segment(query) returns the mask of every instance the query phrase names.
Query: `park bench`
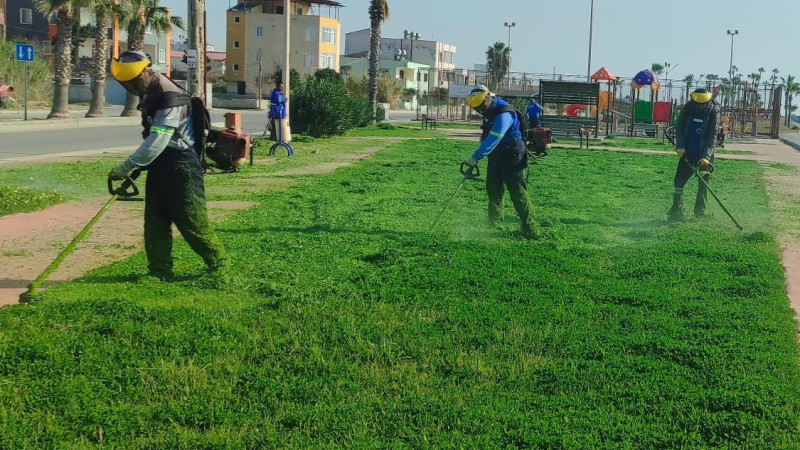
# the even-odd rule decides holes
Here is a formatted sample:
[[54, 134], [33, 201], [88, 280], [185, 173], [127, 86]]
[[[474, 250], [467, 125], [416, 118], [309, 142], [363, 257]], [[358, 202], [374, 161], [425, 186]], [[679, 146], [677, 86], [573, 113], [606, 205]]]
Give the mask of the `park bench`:
[[658, 130], [658, 124], [637, 123], [633, 123], [632, 135], [635, 136], [641, 133], [649, 137], [656, 137]]
[[421, 126], [423, 130], [426, 129], [437, 129], [437, 119], [433, 117], [429, 117], [426, 115], [422, 115], [421, 118]]
[[580, 137], [587, 133], [595, 134], [596, 130], [596, 119], [591, 117], [577, 117], [555, 116], [541, 116], [542, 126], [551, 129], [553, 135], [567, 137], [572, 136], [576, 136]]

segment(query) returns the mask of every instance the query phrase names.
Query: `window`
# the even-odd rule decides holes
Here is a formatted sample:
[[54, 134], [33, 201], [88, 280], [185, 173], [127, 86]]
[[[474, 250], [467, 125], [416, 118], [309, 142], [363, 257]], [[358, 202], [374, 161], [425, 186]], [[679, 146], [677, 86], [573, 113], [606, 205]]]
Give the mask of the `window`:
[[256, 36], [258, 37], [262, 37], [263, 35], [263, 27], [259, 26], [260, 27], [256, 27]]
[[303, 31], [304, 35], [304, 41], [307, 42], [317, 42], [318, 38], [317, 32], [317, 28], [313, 26], [306, 26]]
[[20, 8], [20, 24], [32, 24], [32, 9], [28, 8]]
[[284, 10], [283, 6], [277, 6], [276, 9], [276, 14], [283, 14]]
[[304, 63], [305, 67], [313, 68], [317, 67], [317, 55], [306, 52], [304, 54]]
[[321, 62], [320, 67], [322, 68], [326, 68], [335, 69], [335, 54], [323, 53], [321, 56]]
[[322, 28], [321, 37], [321, 42], [328, 44], [335, 44], [335, 28], [324, 27]]
[[44, 40], [43, 42], [42, 40], [42, 54], [45, 55], [52, 55], [52, 41], [48, 40]]
[[233, 64], [233, 71], [234, 73], [238, 73], [239, 69], [239, 64]]
[[159, 48], [158, 51], [158, 63], [161, 64], [165, 64], [166, 62], [166, 50], [162, 48]]
[[240, 46], [240, 45], [239, 41], [234, 41], [233, 44], [233, 48], [239, 48]]
[[236, 23], [240, 23], [240, 16], [236, 15], [233, 18], [233, 22]]

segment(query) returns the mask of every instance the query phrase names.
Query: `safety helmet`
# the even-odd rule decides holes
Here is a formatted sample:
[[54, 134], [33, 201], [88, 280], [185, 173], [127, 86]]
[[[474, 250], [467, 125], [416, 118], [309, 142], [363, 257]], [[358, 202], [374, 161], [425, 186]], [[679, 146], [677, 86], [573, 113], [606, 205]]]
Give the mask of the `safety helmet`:
[[151, 66], [152, 64], [148, 56], [143, 51], [126, 51], [121, 54], [119, 58], [112, 60], [110, 70], [113, 77], [120, 82], [128, 82], [139, 76], [146, 68]]
[[712, 99], [712, 93], [706, 89], [702, 88], [698, 88], [690, 94], [691, 100], [699, 104], [702, 104], [706, 103]]
[[466, 102], [468, 106], [472, 108], [476, 108], [483, 104], [487, 95], [492, 95], [487, 86], [479, 85], [474, 88], [466, 98]]

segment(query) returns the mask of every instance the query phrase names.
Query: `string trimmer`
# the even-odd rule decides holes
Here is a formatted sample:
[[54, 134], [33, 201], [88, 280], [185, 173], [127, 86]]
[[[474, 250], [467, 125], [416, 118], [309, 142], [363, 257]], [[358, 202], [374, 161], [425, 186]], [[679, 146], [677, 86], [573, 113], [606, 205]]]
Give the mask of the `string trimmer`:
[[30, 302], [34, 299], [38, 289], [51, 274], [57, 269], [60, 264], [67, 256], [73, 252], [76, 246], [88, 233], [114, 201], [119, 200], [130, 200], [140, 193], [134, 182], [135, 179], [140, 175], [141, 171], [136, 170], [130, 176], [126, 176], [121, 186], [115, 189], [111, 179], [108, 180], [108, 189], [111, 197], [95, 215], [83, 229], [77, 234], [67, 246], [44, 270], [37, 278], [28, 285], [26, 292], [22, 293], [19, 298], [20, 302]]
[[[704, 184], [707, 190], [717, 202], [723, 210], [733, 222], [739, 231], [743, 231], [743, 228], [738, 222], [732, 215], [710, 187], [704, 178], [700, 175], [698, 167], [691, 164], [685, 159], [682, 160], [691, 167], [694, 173], [698, 180]], [[712, 168], [713, 171], [713, 165]]]
[[439, 214], [429, 228], [433, 229], [444, 213], [444, 212], [448, 210], [453, 200], [467, 179], [475, 179], [480, 176], [480, 171], [477, 165], [469, 166], [466, 162], [462, 162], [460, 168], [463, 177], [450, 197], [444, 208]]

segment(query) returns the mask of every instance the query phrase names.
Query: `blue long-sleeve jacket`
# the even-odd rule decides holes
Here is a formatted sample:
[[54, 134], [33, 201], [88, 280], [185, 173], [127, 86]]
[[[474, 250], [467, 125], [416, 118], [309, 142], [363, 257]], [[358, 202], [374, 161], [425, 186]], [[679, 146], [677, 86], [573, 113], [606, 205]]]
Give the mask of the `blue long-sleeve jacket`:
[[[479, 160], [487, 156], [503, 141], [516, 141], [522, 139], [521, 125], [514, 110], [510, 110], [499, 113], [495, 116], [488, 134], [481, 142], [480, 145], [473, 155], [474, 160]], [[508, 103], [499, 98], [495, 98], [487, 112], [487, 116], [492, 115], [492, 110], [502, 108], [509, 105]]]
[[270, 100], [270, 117], [274, 119], [281, 119], [286, 118], [286, 112], [285, 103], [287, 99], [278, 89], [273, 89], [271, 93]]

